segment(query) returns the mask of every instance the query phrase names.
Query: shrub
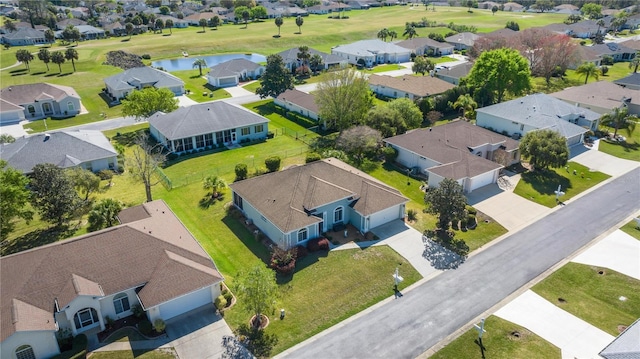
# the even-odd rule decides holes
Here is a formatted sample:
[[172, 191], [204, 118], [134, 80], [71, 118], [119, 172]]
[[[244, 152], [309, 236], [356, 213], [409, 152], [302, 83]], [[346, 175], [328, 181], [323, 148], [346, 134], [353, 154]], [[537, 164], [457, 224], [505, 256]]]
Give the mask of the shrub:
[[477, 225], [477, 220], [475, 216], [470, 214], [467, 216], [466, 223], [467, 228], [472, 229], [474, 229]]
[[133, 315], [137, 318], [142, 318], [144, 314], [144, 311], [142, 307], [138, 304], [135, 304], [131, 309], [133, 313]]
[[167, 155], [167, 159], [170, 161], [176, 160], [179, 156], [179, 155], [173, 152]]
[[105, 170], [102, 170], [97, 173], [98, 177], [102, 180], [110, 180], [112, 179], [114, 174], [112, 170], [107, 169], [103, 169]]
[[275, 134], [273, 132], [269, 131], [267, 134], [267, 139], [271, 139], [274, 138]]
[[151, 58], [152, 57], [148, 54], [145, 54], [141, 55], [142, 60], [143, 59], [150, 60]]
[[472, 215], [476, 215], [477, 214], [477, 210], [472, 206], [470, 205], [466, 205], [465, 208], [468, 214]]
[[307, 248], [312, 252], [323, 250], [329, 250], [330, 246], [329, 240], [326, 238], [317, 238], [310, 240], [307, 245]]
[[143, 319], [142, 321], [138, 323], [138, 329], [142, 334], [146, 336], [150, 335], [153, 329], [150, 321], [146, 319]]
[[306, 247], [302, 245], [298, 245], [297, 247], [296, 245], [296, 260], [302, 259], [303, 258], [307, 256], [309, 251], [308, 251], [307, 247]]
[[390, 146], [386, 146], [388, 147], [383, 147], [381, 151], [385, 158], [386, 163], [387, 162], [392, 162], [397, 158], [398, 152], [396, 149]]
[[159, 318], [154, 321], [154, 327], [156, 332], [159, 333], [163, 333], [166, 328], [166, 324], [163, 320]]
[[240, 163], [235, 166], [235, 169], [236, 181], [247, 179], [248, 171], [247, 165], [243, 163]]
[[271, 156], [265, 159], [265, 165], [269, 173], [278, 171], [280, 168], [281, 162], [281, 158], [278, 156]]
[[293, 272], [295, 268], [295, 264], [297, 253], [297, 249], [295, 248], [288, 250], [284, 250], [276, 246], [273, 250], [270, 263], [271, 267], [281, 274], [287, 275]]
[[225, 308], [227, 304], [227, 299], [222, 295], [221, 295], [217, 297], [214, 302], [215, 307], [219, 310], [221, 310]]
[[231, 305], [233, 298], [233, 294], [229, 291], [225, 291], [227, 292], [224, 292], [222, 296], [223, 296], [226, 301], [226, 305], [228, 306]]
[[601, 74], [604, 76], [608, 73], [609, 69], [608, 66], [605, 66], [603, 65], [600, 70], [601, 70]]
[[417, 211], [413, 209], [409, 209], [407, 212], [407, 219], [410, 221], [415, 221], [417, 218]]
[[307, 154], [305, 159], [305, 163], [308, 163], [318, 161], [322, 158], [320, 154], [313, 152], [311, 152]]

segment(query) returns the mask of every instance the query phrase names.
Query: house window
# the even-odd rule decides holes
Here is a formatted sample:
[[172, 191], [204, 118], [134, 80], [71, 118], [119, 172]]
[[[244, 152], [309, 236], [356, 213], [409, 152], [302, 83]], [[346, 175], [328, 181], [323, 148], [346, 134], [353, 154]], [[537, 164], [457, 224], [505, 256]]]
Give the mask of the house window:
[[28, 108], [28, 112], [32, 115], [36, 114], [35, 113], [35, 107], [33, 105], [29, 105]]
[[302, 242], [307, 240], [308, 238], [308, 230], [305, 228], [304, 228], [298, 231], [298, 242]]
[[234, 203], [238, 208], [242, 210], [243, 208], [243, 199], [239, 195], [234, 192], [233, 195], [233, 199]]
[[514, 161], [517, 157], [517, 151], [514, 151], [512, 157]]
[[119, 314], [126, 311], [130, 310], [130, 307], [128, 297], [126, 293], [120, 293], [114, 297], [113, 301], [116, 314]]
[[260, 124], [261, 125], [256, 125], [254, 128], [254, 132], [256, 133], [260, 133], [264, 131], [264, 125]]
[[174, 140], [173, 143], [174, 151], [176, 152], [180, 152], [184, 151], [183, 143], [182, 139], [178, 139], [180, 140]]
[[201, 148], [205, 146], [204, 135], [200, 135], [196, 136], [196, 148]]
[[16, 356], [17, 359], [35, 359], [35, 355], [33, 350], [31, 346], [27, 345], [23, 345], [19, 347], [18, 347], [15, 352]]
[[521, 124], [520, 127], [520, 131], [523, 131], [524, 129], [524, 124]]
[[205, 142], [205, 146], [212, 146], [213, 144], [213, 134], [205, 134], [204, 137]]
[[99, 322], [98, 316], [96, 310], [93, 308], [86, 308], [77, 312], [74, 317], [74, 322], [77, 330], [91, 325], [95, 323]]
[[343, 222], [343, 207], [339, 207], [334, 210], [334, 223], [339, 223]]
[[69, 102], [67, 103], [68, 111], [72, 112], [70, 111], [75, 111], [75, 108], [73, 103], [71, 102]]
[[250, 133], [250, 128], [248, 127], [246, 127], [241, 129], [241, 135], [244, 136], [248, 136]]
[[182, 139], [185, 151], [188, 151], [193, 149], [193, 142], [192, 138], [185, 138], [183, 139]]

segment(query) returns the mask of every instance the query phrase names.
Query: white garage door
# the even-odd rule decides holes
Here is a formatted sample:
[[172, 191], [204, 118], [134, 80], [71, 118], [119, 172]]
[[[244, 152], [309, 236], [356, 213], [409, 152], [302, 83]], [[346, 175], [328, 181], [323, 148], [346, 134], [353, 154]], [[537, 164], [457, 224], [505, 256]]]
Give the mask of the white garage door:
[[479, 188], [493, 183], [495, 171], [491, 171], [475, 177], [473, 177], [471, 186], [470, 191], [472, 191]]
[[222, 87], [227, 86], [235, 86], [237, 83], [235, 78], [222, 78], [219, 80], [221, 88]]
[[191, 310], [212, 302], [211, 293], [211, 288], [209, 287], [204, 288], [160, 305], [159, 307], [160, 311], [160, 315], [163, 320], [166, 320]]
[[374, 214], [370, 215], [369, 227], [369, 231], [371, 229], [389, 222], [392, 220], [401, 218], [399, 206], [394, 206]]
[[580, 143], [581, 135], [578, 135], [571, 137], [567, 139], [567, 145], [570, 146], [575, 145]]

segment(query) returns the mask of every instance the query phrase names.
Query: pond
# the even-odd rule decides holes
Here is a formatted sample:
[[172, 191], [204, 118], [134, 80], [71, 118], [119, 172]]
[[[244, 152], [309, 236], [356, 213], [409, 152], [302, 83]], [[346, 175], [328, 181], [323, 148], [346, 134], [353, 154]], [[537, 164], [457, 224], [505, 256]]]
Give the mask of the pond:
[[209, 67], [231, 60], [242, 58], [249, 60], [256, 63], [266, 62], [266, 57], [258, 54], [224, 54], [220, 55], [200, 56], [185, 57], [176, 59], [171, 59], [155, 61], [151, 62], [153, 67], [160, 67], [169, 72], [184, 70], [189, 70], [193, 68], [192, 64], [197, 59], [204, 59]]

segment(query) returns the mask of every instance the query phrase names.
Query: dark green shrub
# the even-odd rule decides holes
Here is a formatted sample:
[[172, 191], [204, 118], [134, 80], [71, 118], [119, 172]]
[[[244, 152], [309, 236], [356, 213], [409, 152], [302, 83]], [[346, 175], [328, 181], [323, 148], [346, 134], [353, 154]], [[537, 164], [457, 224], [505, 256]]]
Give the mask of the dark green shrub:
[[476, 215], [477, 214], [477, 210], [472, 206], [470, 205], [466, 205], [465, 208], [468, 214], [472, 215]]
[[172, 152], [167, 155], [167, 159], [170, 161], [172, 161], [178, 158], [180, 156], [177, 154]]
[[144, 311], [142, 307], [138, 304], [135, 304], [131, 309], [133, 313], [133, 315], [137, 318], [142, 318], [144, 315]]
[[306, 154], [305, 163], [308, 163], [318, 161], [322, 158], [320, 154], [313, 152], [311, 152]]
[[269, 173], [278, 171], [280, 168], [281, 162], [281, 158], [278, 156], [271, 156], [265, 159], [265, 165]]
[[413, 221], [417, 220], [417, 211], [413, 209], [409, 209], [407, 212], [407, 218], [408, 220], [413, 222]]
[[98, 177], [102, 180], [111, 180], [113, 177], [114, 176], [114, 172], [113, 171], [108, 169], [103, 169], [105, 170], [102, 170], [97, 173]]
[[159, 318], [154, 321], [154, 328], [157, 333], [163, 333], [166, 328], [166, 324], [163, 320]]
[[269, 131], [267, 134], [267, 139], [271, 139], [274, 138], [275, 134], [273, 132]]
[[219, 310], [221, 310], [225, 308], [227, 304], [227, 299], [222, 295], [221, 295], [217, 297], [214, 302], [215, 307]]
[[397, 158], [398, 152], [396, 149], [390, 146], [386, 146], [388, 147], [383, 147], [381, 151], [385, 158], [386, 163], [387, 162], [393, 162]]
[[235, 166], [235, 169], [236, 181], [247, 179], [248, 171], [247, 165], [243, 163], [240, 163]]
[[138, 329], [143, 335], [147, 336], [151, 334], [153, 329], [152, 325], [150, 321], [146, 319], [143, 319], [142, 321], [138, 323]]
[[143, 59], [150, 60], [151, 58], [152, 57], [148, 54], [145, 54], [141, 55], [142, 60]]
[[224, 294], [223, 292], [223, 297], [225, 298], [227, 307], [228, 306], [231, 305], [233, 298], [233, 294], [231, 292], [227, 291]]

